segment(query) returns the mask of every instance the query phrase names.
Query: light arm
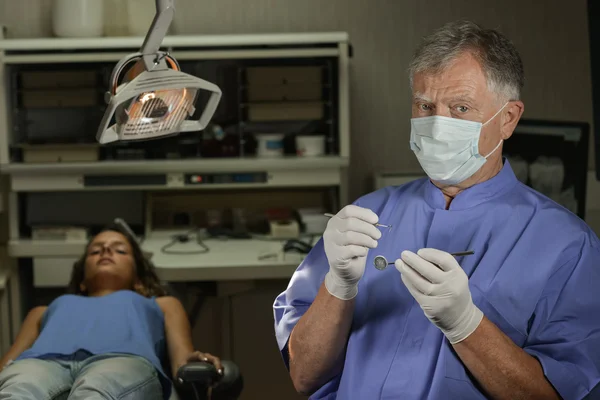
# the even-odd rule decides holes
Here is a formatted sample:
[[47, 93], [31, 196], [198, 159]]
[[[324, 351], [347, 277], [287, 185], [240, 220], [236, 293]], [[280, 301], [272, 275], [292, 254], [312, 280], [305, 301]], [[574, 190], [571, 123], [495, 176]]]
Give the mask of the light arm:
[[10, 360], [14, 360], [23, 352], [32, 346], [39, 336], [41, 329], [41, 322], [47, 307], [43, 306], [40, 306], [33, 309], [29, 312], [22, 325], [21, 329], [14, 342], [6, 354], [0, 358], [0, 370], [2, 370]]
[[157, 301], [164, 314], [165, 322], [165, 329], [167, 345], [172, 372], [172, 376], [176, 377], [177, 371], [182, 365], [186, 364], [189, 356], [193, 351], [191, 327], [186, 313], [181, 303], [175, 297], [166, 296], [164, 297], [159, 297]]
[[175, 0], [156, 0], [156, 13], [142, 46], [141, 51], [145, 65], [147, 71], [152, 71], [156, 66], [156, 60], [157, 54], [171, 24], [174, 17], [175, 9]]

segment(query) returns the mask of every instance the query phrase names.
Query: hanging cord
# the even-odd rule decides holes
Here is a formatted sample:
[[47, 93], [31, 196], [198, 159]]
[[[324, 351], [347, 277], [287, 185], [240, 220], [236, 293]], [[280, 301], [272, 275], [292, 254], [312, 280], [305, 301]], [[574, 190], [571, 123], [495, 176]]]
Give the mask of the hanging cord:
[[[204, 254], [210, 251], [209, 247], [205, 244], [199, 236], [199, 229], [195, 228], [183, 234], [178, 234], [173, 236], [171, 242], [168, 243], [161, 248], [161, 252], [165, 254], [181, 255], [185, 255]], [[196, 243], [202, 248], [198, 250], [170, 250], [170, 248], [179, 243], [186, 243], [190, 241], [193, 234], [197, 235], [196, 236]]]

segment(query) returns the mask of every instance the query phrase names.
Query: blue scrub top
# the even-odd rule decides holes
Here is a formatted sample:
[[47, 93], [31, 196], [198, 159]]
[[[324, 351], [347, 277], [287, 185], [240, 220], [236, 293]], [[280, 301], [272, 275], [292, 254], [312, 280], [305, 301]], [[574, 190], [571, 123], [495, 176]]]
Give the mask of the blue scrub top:
[[[384, 228], [377, 248], [369, 251], [365, 273], [360, 283], [342, 373], [321, 387], [310, 399], [485, 399], [441, 331], [429, 321], [402, 282], [399, 273], [393, 265], [381, 272], [373, 267], [373, 257], [383, 255], [390, 261], [396, 260], [403, 250], [417, 251], [422, 248], [435, 248], [450, 252], [474, 250], [474, 255], [457, 258], [470, 280], [469, 284], [474, 302], [486, 316], [519, 346], [540, 361], [547, 378], [565, 399], [582, 399], [600, 380], [600, 241], [588, 226], [575, 215], [517, 180], [506, 159], [499, 175], [458, 194], [446, 211], [443, 193], [425, 178], [401, 186], [382, 189], [360, 198], [355, 204], [373, 210], [383, 224], [393, 224], [391, 232]], [[292, 329], [312, 303], [329, 268], [321, 240], [307, 256], [292, 277], [288, 287], [275, 301], [274, 308], [276, 337], [285, 360], [288, 365], [287, 342]]]

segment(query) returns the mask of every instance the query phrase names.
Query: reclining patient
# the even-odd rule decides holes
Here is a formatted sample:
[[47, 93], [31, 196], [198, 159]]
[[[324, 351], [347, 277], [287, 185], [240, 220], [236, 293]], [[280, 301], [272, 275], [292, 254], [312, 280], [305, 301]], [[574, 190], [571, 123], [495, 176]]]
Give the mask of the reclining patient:
[[[0, 361], [0, 398], [20, 400], [61, 399], [77, 400], [112, 399], [168, 399], [172, 385], [167, 374], [175, 375], [179, 367], [190, 361], [203, 361], [211, 363], [222, 373], [221, 361], [213, 355], [193, 350], [190, 324], [182, 304], [175, 298], [168, 296], [160, 285], [152, 264], [144, 256], [138, 243], [120, 226], [113, 226], [104, 230], [91, 240], [82, 256], [74, 265], [68, 294], [58, 297], [47, 307], [37, 307], [30, 311], [13, 345]], [[161, 364], [167, 351], [172, 371], [163, 371]]]

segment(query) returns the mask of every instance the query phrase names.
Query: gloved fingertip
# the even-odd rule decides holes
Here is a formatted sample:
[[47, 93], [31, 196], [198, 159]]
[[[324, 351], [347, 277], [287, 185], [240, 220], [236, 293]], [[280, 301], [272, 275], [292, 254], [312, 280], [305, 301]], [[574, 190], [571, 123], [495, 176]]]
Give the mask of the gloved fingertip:
[[404, 250], [401, 254], [401, 258], [404, 262], [405, 261], [411, 257], [414, 253], [410, 252], [412, 251]]
[[439, 252], [439, 250], [431, 248], [422, 248], [417, 251], [417, 255], [421, 256], [419, 257], [423, 257], [429, 255], [430, 255], [433, 253]]
[[399, 272], [402, 273], [405, 265], [403, 261], [401, 259], [397, 259], [394, 264], [394, 265]]
[[368, 218], [370, 223], [375, 224], [379, 222], [379, 216], [373, 211], [369, 209], [367, 209], [368, 211]]

